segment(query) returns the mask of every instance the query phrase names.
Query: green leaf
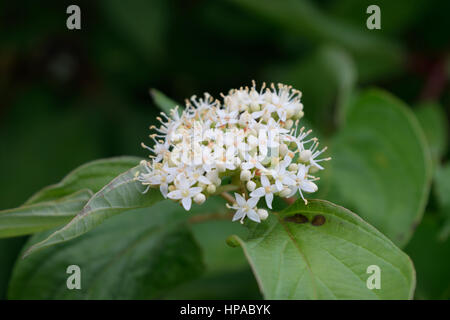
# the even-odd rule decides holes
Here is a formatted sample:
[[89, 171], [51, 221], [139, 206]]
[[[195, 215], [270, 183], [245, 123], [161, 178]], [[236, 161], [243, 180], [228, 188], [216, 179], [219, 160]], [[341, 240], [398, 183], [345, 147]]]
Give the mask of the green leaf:
[[[176, 286], [196, 278], [203, 272], [204, 266], [201, 250], [185, 224], [185, 219], [190, 216], [177, 204], [169, 201], [164, 201], [151, 208], [139, 209], [124, 215], [115, 216], [94, 230], [72, 241], [59, 244], [30, 256], [17, 262], [11, 279], [8, 297], [12, 299], [151, 299], [160, 297]], [[66, 286], [68, 275], [65, 270], [71, 265], [78, 265], [81, 270], [81, 290], [68, 290]], [[37, 243], [49, 234], [33, 235], [28, 244]]]
[[[445, 210], [450, 211], [450, 163], [445, 164], [445, 165], [438, 167], [435, 173], [434, 180], [435, 185], [434, 192], [435, 190], [436, 197], [441, 208], [441, 209]], [[448, 217], [450, 218], [450, 214]]]
[[447, 144], [447, 135], [448, 131], [446, 117], [445, 113], [442, 107], [437, 103], [427, 102], [429, 103], [423, 103], [416, 108], [415, 111], [416, 116], [425, 134], [430, 150], [432, 158], [435, 164], [438, 164], [446, 150]]
[[434, 193], [438, 201], [439, 208], [439, 212], [445, 220], [440, 232], [442, 241], [448, 239], [450, 232], [450, 176], [450, 163], [448, 163], [443, 166], [438, 167], [435, 172], [434, 179]]
[[443, 241], [438, 238], [439, 231], [442, 227], [434, 215], [427, 213], [405, 250], [414, 262], [417, 273], [417, 280], [416, 299], [450, 299], [450, 239]]
[[20, 253], [21, 249], [26, 241], [26, 237], [18, 237], [16, 238], [4, 239], [0, 239], [0, 295], [0, 300], [5, 299], [7, 293], [9, 281], [11, 276], [14, 264], [16, 260]]
[[85, 189], [68, 196], [56, 200], [36, 203], [36, 204], [25, 205], [17, 208], [0, 211], [0, 238], [7, 237], [11, 237], [30, 234], [50, 229], [70, 221], [75, 215], [81, 211], [92, 195], [90, 190]]
[[94, 193], [98, 191], [118, 175], [137, 165], [141, 159], [136, 157], [122, 156], [124, 157], [119, 157], [96, 160], [85, 164], [77, 168], [70, 173], [58, 183], [47, 187], [38, 192], [25, 202], [25, 205], [35, 204], [35, 203], [57, 199], [66, 196], [83, 189], [89, 189]]
[[164, 112], [168, 115], [170, 115], [170, 111], [177, 106], [181, 107], [182, 109], [182, 105], [176, 102], [169, 98], [164, 94], [156, 89], [151, 89], [150, 92], [156, 105]]
[[[247, 261], [242, 251], [232, 248], [226, 244], [226, 240], [232, 233], [243, 237], [247, 232], [245, 227], [238, 223], [234, 223], [228, 218], [224, 220], [216, 220], [204, 221], [201, 223], [193, 223], [189, 226], [193, 234], [202, 249], [205, 266], [205, 272], [198, 278], [184, 284], [176, 288], [162, 298], [166, 299], [259, 299], [261, 298], [258, 288]], [[218, 212], [225, 210], [225, 204], [222, 198], [214, 197], [207, 200], [204, 204], [200, 206], [205, 213]], [[200, 215], [194, 218], [200, 218]]]
[[346, 124], [332, 141], [332, 186], [327, 199], [337, 202], [353, 210], [400, 246], [404, 246], [411, 237], [415, 226], [420, 222], [429, 194], [431, 175], [431, 162], [425, 137], [415, 117], [403, 103], [388, 94], [378, 90], [369, 90], [353, 101], [347, 113]]
[[25, 254], [26, 256], [33, 252], [46, 247], [78, 237], [99, 225], [106, 219], [112, 216], [129, 210], [151, 206], [162, 198], [160, 191], [156, 189], [150, 189], [147, 193], [143, 194], [144, 186], [134, 178], [139, 171], [145, 170], [144, 166], [138, 165], [117, 177], [99, 191], [90, 199], [81, 212], [70, 221], [66, 226], [50, 235], [48, 238], [32, 246]]
[[[411, 299], [414, 293], [415, 281], [415, 272], [411, 260], [386, 237], [355, 214], [344, 208], [323, 200], [311, 200], [307, 206], [300, 200], [280, 213], [271, 214], [266, 222], [260, 224], [250, 223], [250, 237], [245, 241], [236, 236], [236, 240], [239, 241], [251, 265], [261, 291], [266, 299]], [[367, 268], [372, 265], [378, 266], [381, 271], [381, 288], [369, 290], [366, 282], [371, 274], [367, 273]]]

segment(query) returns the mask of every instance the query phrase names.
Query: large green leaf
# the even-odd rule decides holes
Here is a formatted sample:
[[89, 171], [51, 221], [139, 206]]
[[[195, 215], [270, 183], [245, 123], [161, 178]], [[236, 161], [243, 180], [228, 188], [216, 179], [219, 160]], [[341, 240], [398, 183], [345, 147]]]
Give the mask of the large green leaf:
[[[415, 284], [415, 272], [411, 260], [386, 237], [355, 214], [344, 208], [323, 200], [311, 200], [306, 207], [302, 201], [298, 201], [280, 213], [271, 214], [267, 222], [259, 224], [250, 223], [250, 237], [245, 241], [238, 237], [233, 237], [242, 247], [250, 263], [265, 299], [409, 299], [413, 296]], [[367, 267], [377, 265], [381, 271], [381, 288], [370, 290], [367, 286], [367, 280], [371, 274], [367, 274]]]
[[4, 239], [0, 239], [0, 295], [0, 301], [6, 298], [7, 291], [10, 278], [14, 264], [25, 242], [27, 237], [15, 237], [17, 238]]
[[447, 144], [447, 133], [448, 131], [446, 117], [444, 110], [438, 103], [427, 102], [421, 104], [415, 109], [415, 113], [424, 132], [429, 146], [432, 158], [435, 164], [438, 164], [446, 150]]
[[434, 184], [434, 193], [437, 199], [441, 215], [445, 220], [441, 230], [441, 237], [443, 240], [447, 239], [450, 233], [450, 170], [450, 162], [444, 165], [437, 168], [434, 175], [435, 179]]
[[[261, 299], [258, 287], [243, 252], [226, 245], [226, 239], [232, 234], [236, 234], [243, 237], [247, 231], [245, 227], [238, 223], [232, 223], [229, 218], [222, 220], [214, 220], [204, 221], [200, 223], [192, 223], [190, 227], [195, 238], [199, 244], [203, 252], [205, 267], [205, 271], [202, 276], [184, 284], [165, 294], [164, 299]], [[204, 204], [200, 206], [206, 213], [214, 213], [223, 211], [225, 208], [225, 204], [222, 198], [215, 198], [213, 197]]]
[[136, 157], [122, 156], [124, 157], [119, 157], [96, 160], [85, 164], [75, 169], [65, 177], [58, 183], [45, 188], [33, 195], [30, 199], [26, 201], [25, 205], [28, 205], [44, 201], [54, 200], [66, 196], [83, 189], [89, 189], [94, 193], [98, 191], [118, 175], [137, 165], [141, 159]]
[[156, 189], [151, 189], [145, 194], [142, 193], [145, 188], [140, 182], [135, 179], [136, 174], [146, 169], [142, 165], [138, 165], [122, 174], [113, 180], [94, 195], [88, 202], [79, 214], [74, 217], [68, 224], [59, 230], [53, 233], [46, 239], [32, 246], [24, 255], [27, 255], [34, 251], [62, 242], [75, 238], [85, 233], [99, 225], [106, 219], [112, 216], [129, 210], [151, 206], [162, 198], [160, 191]]
[[[8, 295], [10, 299], [144, 299], [159, 298], [173, 288], [200, 275], [204, 268], [201, 250], [185, 224], [185, 219], [190, 216], [174, 202], [164, 201], [151, 208], [139, 209], [124, 215], [115, 216], [94, 230], [72, 241], [59, 244], [18, 261], [14, 269]], [[65, 282], [69, 276], [65, 271], [69, 265], [78, 265], [81, 270], [81, 290], [68, 290]], [[37, 234], [30, 239], [29, 244], [38, 242], [49, 234]]]
[[0, 238], [7, 237], [11, 237], [35, 233], [56, 227], [69, 221], [78, 213], [79, 213], [88, 201], [92, 194], [90, 190], [84, 189], [73, 194], [56, 200], [41, 202], [35, 204], [25, 205], [17, 208], [0, 211]]
[[417, 287], [415, 297], [419, 299], [450, 299], [450, 239], [443, 240], [438, 238], [438, 235], [442, 226], [436, 216], [427, 212], [422, 222], [418, 227], [411, 241], [404, 250], [409, 254], [415, 265], [417, 273]]
[[369, 90], [353, 101], [348, 111], [345, 125], [332, 142], [332, 175], [333, 185], [328, 198], [353, 210], [400, 246], [406, 245], [411, 236], [415, 227], [420, 221], [428, 198], [431, 178], [431, 162], [427, 144], [423, 133], [415, 117], [403, 103], [388, 94], [378, 90]]
[[[435, 176], [435, 186], [434, 190], [439, 204], [443, 210], [450, 211], [450, 166], [450, 162], [436, 169]], [[450, 212], [448, 217], [450, 218]]]

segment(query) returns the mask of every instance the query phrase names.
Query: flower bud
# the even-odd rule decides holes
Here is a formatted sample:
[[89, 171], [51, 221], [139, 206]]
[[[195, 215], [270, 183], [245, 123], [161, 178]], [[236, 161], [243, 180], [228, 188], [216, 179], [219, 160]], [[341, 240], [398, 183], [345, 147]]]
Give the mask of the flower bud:
[[220, 186], [222, 182], [220, 178], [216, 178], [215, 180], [214, 178], [214, 185], [218, 187], [219, 186]]
[[256, 183], [250, 180], [250, 181], [247, 182], [246, 186], [248, 190], [249, 191], [251, 192], [255, 190], [256, 188]]
[[315, 173], [319, 171], [319, 170], [320, 169], [315, 166], [311, 166], [309, 169], [309, 173], [311, 173], [311, 174]]
[[225, 163], [218, 163], [217, 166], [217, 170], [220, 172], [225, 172], [226, 170], [226, 168]]
[[285, 123], [284, 127], [289, 130], [290, 129], [291, 129], [294, 123], [294, 121], [292, 119], [288, 119]]
[[312, 154], [311, 150], [302, 150], [300, 153], [299, 159], [303, 162], [309, 162], [310, 158], [311, 158]]
[[251, 179], [251, 172], [248, 170], [242, 170], [240, 174], [240, 180], [243, 181], [247, 181]]
[[257, 212], [261, 220], [266, 220], [268, 217], [268, 211], [264, 209], [258, 209]]
[[215, 193], [216, 189], [216, 186], [214, 184], [210, 184], [210, 186], [209, 184], [206, 190], [209, 194], [211, 194]]
[[291, 171], [297, 171], [298, 169], [298, 165], [296, 163], [292, 163], [288, 166], [288, 170]]
[[260, 110], [260, 108], [259, 104], [255, 103], [251, 103], [250, 108], [252, 112], [255, 112]]
[[198, 193], [200, 194], [195, 195], [193, 199], [195, 203], [200, 204], [204, 203], [206, 199], [206, 196], [202, 193]]

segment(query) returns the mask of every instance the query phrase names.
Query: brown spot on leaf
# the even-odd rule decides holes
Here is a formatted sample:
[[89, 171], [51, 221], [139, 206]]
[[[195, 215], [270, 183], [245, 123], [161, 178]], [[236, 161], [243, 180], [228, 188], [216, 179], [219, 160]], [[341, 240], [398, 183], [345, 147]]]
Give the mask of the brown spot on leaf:
[[324, 224], [326, 220], [324, 216], [322, 215], [315, 215], [311, 223], [314, 226], [320, 226]]
[[286, 217], [283, 219], [287, 222], [292, 222], [296, 223], [301, 224], [305, 223], [309, 221], [307, 217], [301, 214], [294, 214], [296, 215]]

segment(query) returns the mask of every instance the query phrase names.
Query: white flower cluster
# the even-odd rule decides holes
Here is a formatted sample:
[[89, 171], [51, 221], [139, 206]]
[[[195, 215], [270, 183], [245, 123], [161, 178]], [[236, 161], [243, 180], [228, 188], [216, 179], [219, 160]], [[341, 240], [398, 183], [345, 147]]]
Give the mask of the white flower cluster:
[[232, 205], [227, 207], [237, 210], [232, 221], [238, 220], [242, 222], [245, 217], [257, 222], [266, 219], [268, 215], [267, 209], [257, 208], [258, 201], [263, 197], [268, 208], [272, 209], [272, 202], [275, 195], [286, 198], [292, 197], [298, 192], [305, 202], [304, 192], [311, 193], [317, 191], [316, 178], [311, 174], [324, 168], [318, 163], [331, 158], [317, 159], [327, 148], [319, 149], [318, 139], [309, 137], [311, 131], [305, 131], [304, 127], [299, 128], [299, 119], [303, 117], [303, 106], [300, 101], [301, 92], [283, 84], [256, 89], [254, 82], [251, 88], [232, 89], [226, 96], [222, 94], [223, 102], [215, 100], [207, 93], [200, 99], [194, 96], [186, 103], [186, 108], [180, 113], [177, 106], [171, 110], [170, 115], [161, 113], [163, 118], [157, 117], [161, 124], [160, 128], [150, 127], [157, 132], [149, 136], [155, 141], [153, 147], [143, 146], [152, 152], [151, 161], [143, 161], [145, 171], [138, 174], [136, 179], [147, 186], [145, 193], [151, 187], [158, 187], [164, 197], [180, 202], [186, 210], [190, 210], [193, 201], [201, 205], [209, 195], [220, 194], [226, 190], [239, 190], [232, 199]]

